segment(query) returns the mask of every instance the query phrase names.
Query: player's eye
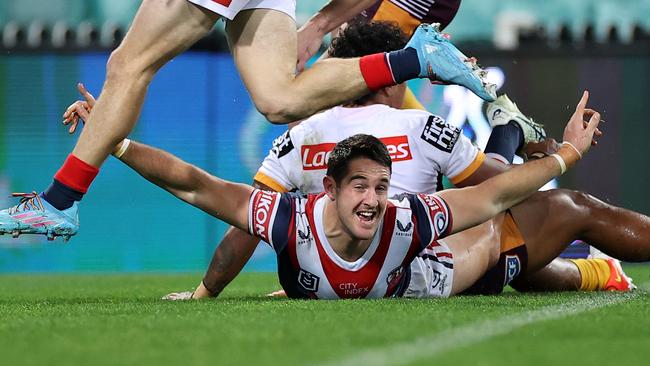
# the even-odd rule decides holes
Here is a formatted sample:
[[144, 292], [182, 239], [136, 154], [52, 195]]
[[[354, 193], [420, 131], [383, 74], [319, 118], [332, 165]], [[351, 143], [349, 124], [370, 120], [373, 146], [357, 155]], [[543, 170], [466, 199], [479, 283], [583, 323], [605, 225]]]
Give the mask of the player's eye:
[[366, 185], [360, 184], [358, 184], [354, 186], [354, 189], [357, 190], [362, 191], [366, 189]]

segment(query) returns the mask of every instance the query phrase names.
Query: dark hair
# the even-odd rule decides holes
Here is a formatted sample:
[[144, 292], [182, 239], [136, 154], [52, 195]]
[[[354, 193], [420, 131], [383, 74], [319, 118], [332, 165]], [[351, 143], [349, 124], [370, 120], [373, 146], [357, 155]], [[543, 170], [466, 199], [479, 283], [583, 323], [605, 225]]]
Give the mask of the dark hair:
[[372, 21], [367, 23], [359, 22], [355, 22], [348, 25], [337, 37], [333, 39], [328, 51], [330, 57], [343, 58], [352, 58], [364, 56], [377, 53], [393, 51], [401, 49], [405, 46], [408, 40], [407, 37], [396, 24], [390, 22], [380, 21]]
[[[398, 26], [391, 22], [379, 21], [372, 21], [370, 22], [355, 22], [348, 25], [337, 37], [333, 39], [328, 51], [330, 57], [343, 58], [354, 58], [378, 53], [398, 50], [403, 48], [406, 44], [408, 39]], [[375, 93], [371, 93], [355, 100], [354, 104], [361, 105], [366, 103]]]
[[337, 184], [347, 175], [349, 162], [354, 158], [363, 157], [374, 161], [386, 167], [392, 172], [392, 162], [388, 151], [385, 145], [377, 138], [371, 135], [363, 134], [357, 134], [343, 140], [336, 144], [328, 159], [327, 175], [332, 177]]

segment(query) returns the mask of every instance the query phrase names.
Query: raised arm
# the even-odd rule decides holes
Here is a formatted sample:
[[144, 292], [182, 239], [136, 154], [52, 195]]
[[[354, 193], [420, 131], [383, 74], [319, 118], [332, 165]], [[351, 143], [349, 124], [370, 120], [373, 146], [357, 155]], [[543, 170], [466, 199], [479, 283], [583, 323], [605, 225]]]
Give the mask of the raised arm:
[[[253, 187], [243, 184], [230, 182], [211, 175], [203, 170], [191, 164], [187, 163], [167, 152], [139, 143], [131, 141], [119, 159], [128, 165], [146, 179], [171, 193], [180, 199], [244, 231], [248, 231], [248, 203]], [[127, 140], [118, 145], [115, 151], [120, 151]]]
[[[564, 142], [558, 153], [550, 156], [520, 165], [487, 180], [476, 186], [445, 191], [438, 193], [448, 204], [453, 215], [453, 223], [452, 232], [457, 232], [484, 222], [498, 213], [515, 205], [535, 192], [553, 177], [560, 175], [569, 167], [573, 166], [590, 147], [600, 121], [600, 114], [592, 110], [586, 108], [589, 94], [585, 91], [565, 129], [563, 138]], [[584, 121], [585, 116], [590, 119], [588, 123]]]
[[[180, 199], [244, 231], [248, 231], [248, 215], [247, 211], [248, 203], [253, 187], [248, 185], [230, 182], [211, 175], [203, 170], [180, 159], [165, 151], [132, 141], [121, 141], [115, 148], [113, 154], [146, 179], [171, 193]], [[86, 121], [96, 101], [93, 95], [87, 91], [83, 84], [79, 83], [77, 87], [84, 99], [76, 102], [69, 106], [63, 115], [63, 124], [70, 125], [69, 133], [74, 133], [79, 121]]]

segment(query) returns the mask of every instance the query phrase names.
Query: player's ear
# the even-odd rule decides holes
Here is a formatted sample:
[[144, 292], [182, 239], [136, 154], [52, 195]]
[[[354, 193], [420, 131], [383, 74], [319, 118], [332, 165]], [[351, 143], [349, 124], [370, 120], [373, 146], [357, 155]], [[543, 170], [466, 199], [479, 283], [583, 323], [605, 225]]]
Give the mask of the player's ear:
[[324, 190], [330, 200], [335, 201], [336, 193], [336, 183], [334, 179], [330, 176], [326, 175], [323, 179], [323, 184]]

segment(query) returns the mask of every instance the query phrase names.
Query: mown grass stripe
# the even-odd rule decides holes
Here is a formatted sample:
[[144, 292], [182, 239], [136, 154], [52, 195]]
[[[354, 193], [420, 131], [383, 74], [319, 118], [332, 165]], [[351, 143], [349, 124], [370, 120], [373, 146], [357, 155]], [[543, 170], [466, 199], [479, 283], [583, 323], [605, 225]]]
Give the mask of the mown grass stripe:
[[408, 364], [423, 358], [430, 358], [444, 352], [484, 341], [490, 338], [507, 334], [519, 328], [535, 323], [559, 319], [596, 309], [625, 302], [638, 297], [643, 291], [650, 291], [650, 283], [640, 285], [639, 290], [629, 293], [598, 293], [593, 296], [580, 299], [573, 299], [567, 303], [545, 307], [518, 314], [512, 314], [504, 317], [475, 322], [435, 334], [416, 338], [411, 341], [379, 347], [369, 348], [345, 358], [331, 361], [322, 365], [397, 365]]

